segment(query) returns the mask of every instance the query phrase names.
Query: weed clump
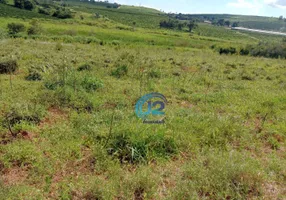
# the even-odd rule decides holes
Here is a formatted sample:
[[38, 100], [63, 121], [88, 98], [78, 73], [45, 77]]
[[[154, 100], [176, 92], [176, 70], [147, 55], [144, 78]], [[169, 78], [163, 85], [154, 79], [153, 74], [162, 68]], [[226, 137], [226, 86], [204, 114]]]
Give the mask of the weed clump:
[[42, 80], [42, 75], [39, 69], [35, 68], [29, 68], [29, 73], [25, 78], [26, 80], [31, 81], [38, 81]]
[[15, 72], [18, 68], [17, 62], [14, 60], [10, 60], [6, 61], [0, 62], [0, 74], [4, 74], [11, 73]]
[[128, 71], [128, 67], [125, 65], [123, 65], [118, 67], [113, 71], [112, 71], [111, 75], [117, 78], [120, 78], [127, 75]]
[[38, 124], [44, 116], [45, 114], [45, 110], [44, 108], [40, 106], [36, 106], [29, 104], [14, 104], [4, 115], [4, 121], [10, 125], [13, 126], [13, 125], [21, 123], [23, 121], [25, 121], [31, 123]]
[[145, 162], [153, 158], [160, 157], [166, 158], [173, 155], [177, 152], [177, 147], [174, 140], [161, 134], [147, 137], [148, 138], [132, 138], [131, 134], [130, 132], [122, 133], [115, 134], [115, 135], [111, 140], [108, 147], [108, 153], [113, 157], [118, 159], [122, 163], [131, 163], [133, 164]]

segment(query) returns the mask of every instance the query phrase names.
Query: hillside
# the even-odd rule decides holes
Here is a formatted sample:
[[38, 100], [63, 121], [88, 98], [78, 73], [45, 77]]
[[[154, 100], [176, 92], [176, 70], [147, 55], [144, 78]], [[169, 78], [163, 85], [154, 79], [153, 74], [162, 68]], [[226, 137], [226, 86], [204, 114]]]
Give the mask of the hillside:
[[[90, 200], [131, 199], [137, 200], [242, 199], [285, 199], [286, 169], [286, 38], [279, 36], [232, 30], [223, 26], [216, 26], [199, 21], [178, 20], [173, 16], [148, 8], [122, 5], [104, 2], [62, 1], [49, 2], [41, 0], [31, 12], [0, 3], [0, 199]], [[247, 16], [216, 15], [217, 18], [246, 21], [276, 23], [276, 19]]]

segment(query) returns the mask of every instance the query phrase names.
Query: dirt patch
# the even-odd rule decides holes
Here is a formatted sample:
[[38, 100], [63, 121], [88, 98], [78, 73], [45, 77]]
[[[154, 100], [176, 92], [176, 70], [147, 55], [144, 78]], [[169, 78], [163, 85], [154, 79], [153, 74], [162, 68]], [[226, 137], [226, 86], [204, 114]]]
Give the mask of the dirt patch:
[[274, 182], [270, 182], [263, 184], [264, 198], [265, 199], [271, 199], [276, 200], [280, 199], [282, 200], [281, 196], [286, 196], [286, 188]]
[[22, 183], [27, 179], [28, 175], [28, 166], [26, 166], [22, 168], [18, 166], [14, 166], [14, 167], [7, 169], [3, 170], [3, 174], [1, 178], [3, 180], [4, 184], [9, 186], [13, 185], [17, 185]]
[[64, 121], [68, 119], [68, 114], [65, 112], [57, 108], [53, 107], [52, 107], [48, 109], [48, 116], [41, 121], [39, 125], [40, 128], [43, 128], [45, 126], [51, 126], [55, 124], [60, 121]]

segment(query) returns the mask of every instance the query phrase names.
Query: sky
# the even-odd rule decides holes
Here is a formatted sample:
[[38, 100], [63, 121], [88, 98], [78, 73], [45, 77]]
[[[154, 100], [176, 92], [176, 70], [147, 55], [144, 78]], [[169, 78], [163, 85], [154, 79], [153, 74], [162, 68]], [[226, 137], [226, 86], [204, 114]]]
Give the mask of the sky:
[[111, 0], [108, 2], [116, 2], [120, 4], [129, 5], [142, 6], [154, 8], [167, 12], [197, 14], [206, 13], [219, 14], [236, 14], [249, 15], [270, 16], [277, 17], [282, 16], [286, 17], [286, 0]]

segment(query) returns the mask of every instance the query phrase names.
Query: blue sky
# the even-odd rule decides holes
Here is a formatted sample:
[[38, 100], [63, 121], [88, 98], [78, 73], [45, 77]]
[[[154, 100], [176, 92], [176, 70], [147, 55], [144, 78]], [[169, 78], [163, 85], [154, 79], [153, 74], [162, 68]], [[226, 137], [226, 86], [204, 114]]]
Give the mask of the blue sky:
[[286, 16], [286, 0], [114, 0], [109, 2], [116, 2], [121, 4], [134, 5], [138, 6], [138, 5], [155, 8], [166, 12], [191, 13], [215, 13], [238, 14], [249, 15], [272, 16], [277, 17], [281, 15]]

